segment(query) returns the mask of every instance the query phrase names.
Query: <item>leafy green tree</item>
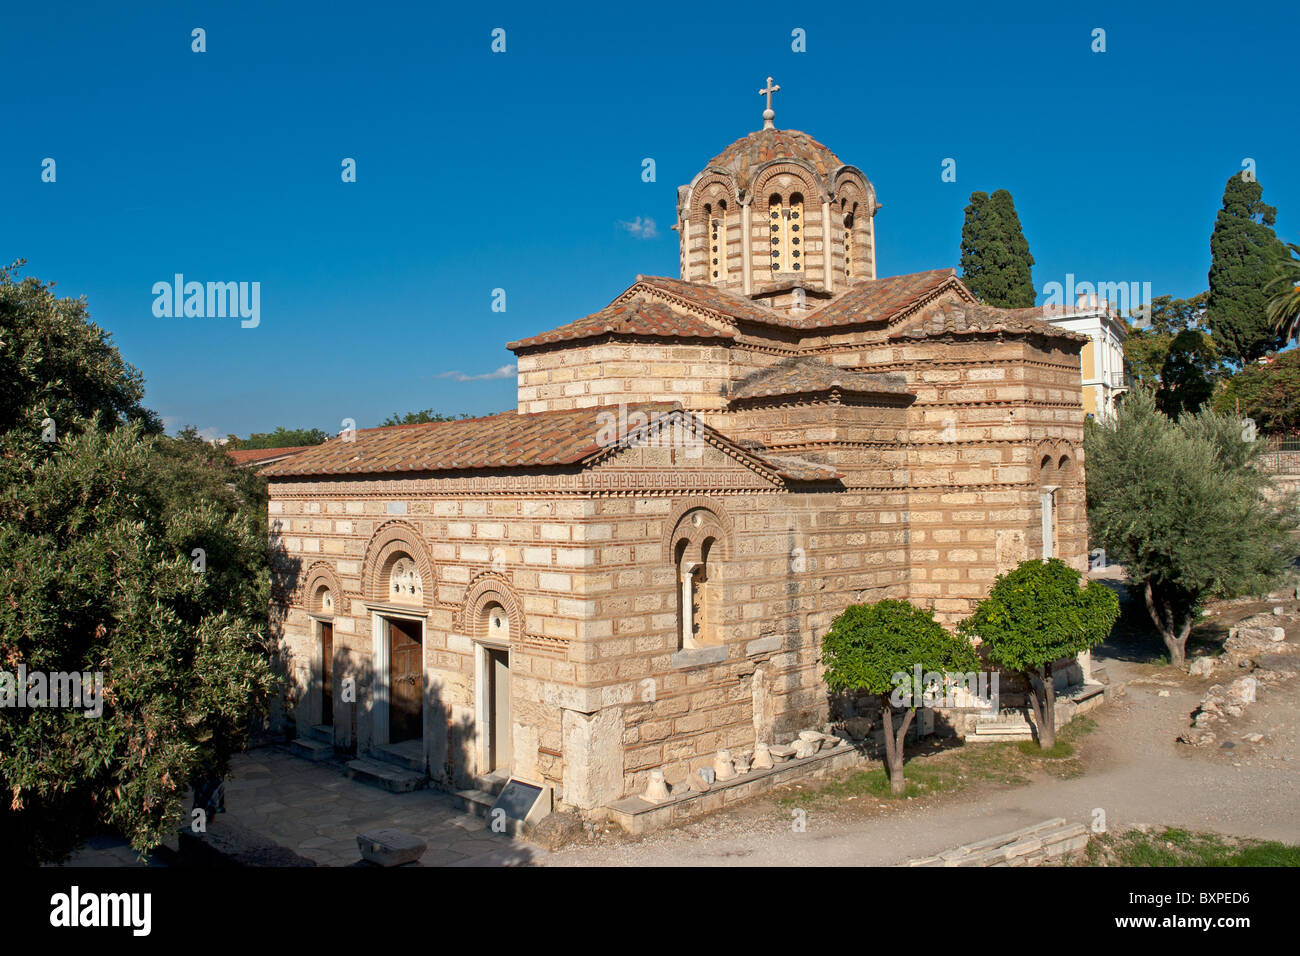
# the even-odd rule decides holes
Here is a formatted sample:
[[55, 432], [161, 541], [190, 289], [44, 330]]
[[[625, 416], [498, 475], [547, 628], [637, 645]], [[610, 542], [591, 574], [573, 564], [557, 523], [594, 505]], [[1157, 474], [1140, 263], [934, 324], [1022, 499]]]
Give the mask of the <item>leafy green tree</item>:
[[1290, 350], [1278, 354], [1263, 364], [1253, 363], [1244, 367], [1230, 379], [1214, 399], [1214, 408], [1222, 414], [1253, 421], [1258, 430], [1266, 434], [1300, 434], [1300, 350]]
[[319, 428], [305, 429], [287, 429], [279, 425], [274, 431], [267, 433], [252, 433], [246, 440], [231, 435], [225, 446], [226, 450], [264, 449], [318, 445], [323, 443], [333, 436]]
[[1268, 305], [1272, 296], [1268, 290], [1288, 258], [1287, 251], [1272, 228], [1276, 218], [1276, 209], [1262, 201], [1262, 187], [1255, 179], [1243, 180], [1243, 174], [1234, 174], [1227, 182], [1220, 211], [1210, 240], [1211, 262], [1209, 273], [1208, 319], [1216, 345], [1225, 358], [1237, 364], [1252, 362], [1286, 343], [1269, 320]]
[[[111, 826], [144, 852], [181, 820], [183, 796], [193, 777], [223, 772], [276, 692], [266, 621], [270, 588], [264, 506], [257, 487], [191, 432], [172, 440], [159, 433], [156, 416], [141, 407], [142, 381], [89, 321], [80, 302], [50, 301], [47, 285], [0, 275], [0, 340], [24, 343], [21, 361], [6, 353], [0, 395], [20, 395], [0, 428], [0, 657], [5, 673], [100, 673], [103, 680], [100, 715], [88, 719], [80, 709], [0, 706], [0, 859], [29, 863], [64, 857], [98, 829]], [[47, 415], [61, 422], [56, 442], [40, 422]]]
[[1138, 388], [1125, 399], [1114, 421], [1087, 423], [1085, 452], [1088, 465], [1087, 506], [1091, 541], [1126, 569], [1131, 586], [1140, 593], [1175, 665], [1184, 663], [1186, 642], [1201, 602], [1208, 597], [1268, 591], [1293, 560], [1297, 550], [1291, 536], [1300, 522], [1294, 503], [1268, 499], [1268, 477], [1253, 465], [1258, 443], [1246, 441], [1240, 422], [1206, 409], [1175, 421], [1159, 411], [1150, 389]]
[[978, 660], [970, 643], [951, 634], [933, 619], [933, 611], [922, 610], [902, 600], [883, 600], [872, 605], [851, 604], [833, 622], [823, 641], [824, 679], [832, 692], [861, 690], [877, 695], [881, 703], [887, 761], [893, 794], [904, 794], [904, 742], [923, 689], [911, 688], [896, 733], [894, 729], [895, 692], [900, 686], [899, 677], [909, 678], [918, 664], [923, 673], [970, 672], [978, 667]]
[[20, 428], [41, 431], [45, 420], [53, 421], [55, 438], [77, 419], [88, 420], [97, 413], [108, 428], [130, 421], [139, 421], [147, 432], [158, 433], [163, 429], [157, 415], [140, 405], [144, 392], [143, 375], [123, 360], [106, 332], [88, 319], [84, 300], [56, 297], [53, 283], [44, 283], [33, 277], [18, 279], [23, 259], [0, 270], [0, 386], [0, 432]]
[[1030, 688], [1029, 701], [1034, 713], [1040, 747], [1048, 750], [1055, 745], [1055, 691], [1053, 669], [1057, 662], [1072, 658], [1104, 641], [1120, 613], [1118, 600], [1112, 591], [1097, 581], [1083, 582], [1081, 574], [1058, 559], [1025, 561], [1009, 573], [998, 577], [988, 596], [978, 604], [975, 611], [957, 627], [961, 635], [979, 639], [991, 662], [1024, 676]]
[[1158, 408], [1175, 417], [1186, 411], [1195, 411], [1213, 395], [1216, 384], [1223, 377], [1223, 364], [1212, 337], [1205, 331], [1207, 292], [1186, 299], [1175, 299], [1167, 295], [1154, 298], [1150, 303], [1143, 324], [1133, 324], [1134, 315], [1129, 316], [1130, 327], [1124, 346], [1126, 372], [1134, 384], [1155, 388]]
[[1031, 272], [1034, 263], [1010, 194], [1007, 190], [999, 189], [990, 196], [983, 192], [973, 192], [966, 210], [962, 233], [960, 266], [963, 281], [980, 302], [997, 307], [1018, 308], [1033, 306], [1036, 298]]
[[468, 419], [472, 416], [467, 413], [463, 413], [456, 415], [448, 415], [435, 412], [432, 408], [411, 412], [401, 415], [396, 414], [391, 415], [381, 423], [380, 427], [411, 424], [418, 424], [434, 422], [443, 422]]
[[1274, 327], [1274, 331], [1284, 344], [1291, 339], [1300, 340], [1300, 244], [1286, 243], [1287, 254], [1280, 260], [1279, 273], [1266, 289], [1272, 296], [1267, 305], [1267, 317]]

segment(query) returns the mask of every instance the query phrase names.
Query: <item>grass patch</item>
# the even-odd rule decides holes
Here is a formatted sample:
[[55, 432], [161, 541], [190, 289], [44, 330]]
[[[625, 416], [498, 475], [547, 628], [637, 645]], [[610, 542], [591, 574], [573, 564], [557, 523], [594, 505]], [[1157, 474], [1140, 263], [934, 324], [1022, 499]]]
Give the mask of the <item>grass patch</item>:
[[1021, 753], [1031, 758], [1050, 759], [1064, 759], [1074, 755], [1074, 749], [1072, 745], [1058, 735], [1057, 740], [1051, 748], [1042, 748], [1036, 740], [1020, 741], [1017, 746]]
[[[853, 772], [823, 785], [807, 789], [793, 787], [775, 796], [776, 802], [784, 806], [807, 806], [817, 804], [847, 804], [857, 800], [883, 802], [959, 791], [981, 782], [1012, 786], [1027, 784], [1031, 772], [1041, 768], [1039, 760], [1067, 761], [1074, 756], [1077, 742], [1097, 727], [1091, 718], [1080, 715], [1058, 731], [1056, 746], [1044, 752], [1035, 741], [958, 745], [936, 752], [910, 751], [904, 770], [906, 789], [901, 798], [891, 794], [888, 776], [883, 766]], [[1076, 776], [1083, 771], [1081, 765], [1066, 763], [1050, 771], [1057, 776]]]
[[1133, 830], [1117, 836], [1109, 834], [1093, 839], [1088, 846], [1087, 859], [1091, 866], [1173, 867], [1300, 867], [1300, 847], [1275, 841], [1262, 841], [1222, 837], [1216, 834], [1194, 832], [1178, 828], [1166, 828], [1158, 833]]

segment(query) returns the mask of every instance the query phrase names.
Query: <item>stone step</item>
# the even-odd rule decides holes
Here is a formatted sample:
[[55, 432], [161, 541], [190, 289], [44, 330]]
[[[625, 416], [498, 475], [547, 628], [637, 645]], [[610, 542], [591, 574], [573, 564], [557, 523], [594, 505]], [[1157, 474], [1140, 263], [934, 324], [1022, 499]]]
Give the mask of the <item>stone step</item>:
[[499, 771], [491, 774], [476, 776], [474, 779], [475, 789], [494, 796], [501, 794], [510, 779], [508, 772]]
[[299, 739], [305, 738], [333, 745], [334, 737], [334, 732], [332, 727], [328, 725], [314, 725], [308, 727], [298, 735]]
[[391, 764], [421, 775], [425, 774], [425, 755], [422, 741], [409, 741], [400, 743], [381, 746], [372, 754], [372, 758], [382, 762]]
[[474, 817], [485, 818], [489, 816], [491, 810], [497, 799], [496, 795], [482, 790], [474, 789], [469, 789], [454, 792], [454, 799], [461, 809]]
[[973, 735], [980, 737], [1032, 734], [1032, 726], [1026, 721], [1001, 721], [999, 722], [977, 723]]
[[292, 741], [290, 749], [296, 755], [312, 761], [321, 761], [331, 759], [335, 753], [332, 743], [326, 743], [315, 739], [299, 737]]
[[375, 784], [395, 793], [409, 792], [424, 787], [427, 779], [424, 775], [407, 770], [390, 763], [366, 758], [359, 758], [347, 762], [348, 775], [363, 782]]
[[1105, 693], [1105, 685], [1098, 683], [1087, 683], [1074, 687], [1067, 693], [1058, 695], [1058, 700], [1067, 700], [1077, 704], [1094, 698]]

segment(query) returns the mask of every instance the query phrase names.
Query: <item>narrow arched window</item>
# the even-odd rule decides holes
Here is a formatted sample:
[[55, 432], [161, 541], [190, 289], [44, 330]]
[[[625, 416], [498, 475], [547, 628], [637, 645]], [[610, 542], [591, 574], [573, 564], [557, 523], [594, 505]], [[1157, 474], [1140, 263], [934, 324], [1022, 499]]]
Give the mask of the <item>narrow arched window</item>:
[[855, 214], [850, 211], [844, 215], [844, 273], [846, 278], [851, 278], [853, 274], [854, 242], [854, 234]]
[[803, 211], [803, 198], [801, 194], [795, 192], [790, 198], [787, 221], [788, 231], [788, 243], [790, 251], [790, 271], [802, 271], [804, 222]]
[[773, 194], [769, 200], [770, 235], [771, 245], [771, 269], [773, 273], [783, 271], [784, 254], [786, 250], [786, 245], [784, 241], [786, 233], [786, 212], [782, 198], [779, 194]]
[[714, 279], [725, 278], [727, 270], [726, 230], [727, 226], [726, 218], [727, 210], [726, 202], [723, 200], [718, 203], [717, 209], [710, 211], [706, 204], [706, 212], [710, 225], [710, 250], [712, 275]]

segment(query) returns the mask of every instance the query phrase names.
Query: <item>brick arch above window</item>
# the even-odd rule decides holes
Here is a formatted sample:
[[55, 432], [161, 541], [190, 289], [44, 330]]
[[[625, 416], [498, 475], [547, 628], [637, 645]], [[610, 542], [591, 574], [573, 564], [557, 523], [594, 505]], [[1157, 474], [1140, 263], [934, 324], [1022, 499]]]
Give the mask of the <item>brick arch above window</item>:
[[494, 572], [488, 572], [478, 577], [467, 590], [462, 612], [462, 628], [468, 637], [480, 640], [493, 637], [491, 616], [489, 612], [493, 605], [500, 605], [508, 620], [508, 639], [512, 642], [519, 640], [524, 634], [524, 616], [521, 604], [505, 577]]
[[[302, 604], [311, 614], [330, 615], [339, 612], [342, 607], [342, 590], [335, 569], [328, 562], [318, 561], [309, 567], [304, 578], [305, 582], [302, 593]], [[329, 597], [329, 604], [324, 603], [327, 593]]]
[[436, 581], [435, 567], [429, 557], [418, 528], [406, 521], [390, 521], [380, 526], [374, 533], [367, 544], [362, 570], [363, 598], [374, 603], [393, 603], [389, 591], [389, 579], [394, 565], [403, 558], [410, 558], [420, 578], [423, 595], [420, 605], [427, 611], [433, 609]]
[[715, 174], [700, 181], [692, 191], [688, 215], [691, 220], [702, 223], [704, 219], [703, 206], [708, 202], [716, 208], [718, 201], [724, 201], [729, 211], [736, 209], [739, 204], [736, 191], [729, 178]]
[[[694, 497], [677, 503], [666, 518], [662, 549], [663, 560], [669, 564], [675, 564], [678, 559], [679, 544], [684, 540], [697, 559], [704, 541], [711, 538], [721, 546], [721, 553], [714, 552], [719, 557], [726, 558], [732, 555], [731, 539], [733, 530], [733, 521], [717, 501], [704, 497]], [[699, 521], [692, 520], [698, 513]]]
[[830, 201], [831, 197], [817, 184], [817, 177], [805, 167], [797, 163], [789, 162], [775, 162], [762, 170], [755, 179], [752, 191], [756, 215], [766, 216], [768, 198], [774, 191], [785, 197], [794, 192], [801, 193], [807, 203], [819, 204], [823, 201]]

